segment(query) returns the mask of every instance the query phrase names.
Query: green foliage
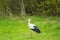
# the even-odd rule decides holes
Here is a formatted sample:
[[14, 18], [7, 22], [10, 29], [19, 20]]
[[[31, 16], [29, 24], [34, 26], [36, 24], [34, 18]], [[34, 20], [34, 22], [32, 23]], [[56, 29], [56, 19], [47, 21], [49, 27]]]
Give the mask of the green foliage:
[[[38, 1], [38, 0], [31, 0], [31, 2], [29, 1], [27, 2], [27, 3], [24, 3], [29, 5], [26, 5], [26, 7], [28, 11], [27, 13], [35, 15], [37, 14], [37, 15], [47, 15], [47, 16], [50, 16], [53, 15], [56, 16], [59, 12], [58, 12], [57, 8], [60, 8], [60, 7], [58, 7], [59, 6], [58, 4], [60, 4], [58, 1], [60, 0], [46, 0], [44, 1], [42, 0], [42, 1]], [[28, 2], [30, 2], [29, 4]], [[31, 11], [29, 12], [29, 11]], [[32, 12], [30, 13], [30, 12]], [[29, 7], [28, 6], [29, 6]]]
[[[60, 0], [23, 0], [23, 2], [21, 0], [0, 0], [0, 16], [10, 16], [10, 14], [12, 14], [12, 16], [14, 15], [15, 17], [16, 15], [19, 16], [20, 15], [20, 16], [23, 15], [23, 12], [25, 11], [27, 15], [39, 15], [40, 16], [40, 15], [43, 15], [44, 16], [45, 15], [45, 16], [51, 16], [52, 15], [52, 16], [56, 16], [57, 15], [59, 16], [60, 15]], [[24, 5], [24, 10], [22, 6]], [[22, 3], [24, 4], [22, 5]], [[22, 12], [22, 10], [24, 11]], [[22, 13], [21, 12], [22, 12]], [[25, 13], [24, 13], [25, 14]]]

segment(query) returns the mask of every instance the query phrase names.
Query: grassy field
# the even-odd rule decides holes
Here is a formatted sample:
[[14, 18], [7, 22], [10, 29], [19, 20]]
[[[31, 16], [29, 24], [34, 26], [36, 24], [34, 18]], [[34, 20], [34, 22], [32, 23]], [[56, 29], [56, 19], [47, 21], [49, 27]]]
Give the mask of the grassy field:
[[[23, 19], [16, 18], [12, 18], [12, 19], [7, 18], [3, 19], [5, 18], [0, 18], [0, 40], [60, 40], [60, 18], [58, 17], [43, 17], [31, 16], [32, 17], [27, 17]], [[31, 38], [31, 33], [30, 35], [31, 31], [27, 25], [27, 19], [30, 18], [31, 19], [31, 23], [32, 23], [36, 24], [41, 31], [41, 32], [42, 33], [38, 34], [32, 31], [32, 36]]]

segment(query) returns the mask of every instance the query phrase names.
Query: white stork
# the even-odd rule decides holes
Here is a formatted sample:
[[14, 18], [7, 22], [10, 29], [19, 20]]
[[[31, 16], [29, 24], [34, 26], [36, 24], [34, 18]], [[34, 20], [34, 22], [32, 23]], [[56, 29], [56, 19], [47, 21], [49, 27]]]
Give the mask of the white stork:
[[35, 24], [31, 24], [30, 21], [30, 19], [28, 19], [28, 26], [31, 30], [37, 32], [35, 33], [40, 33], [41, 32]]

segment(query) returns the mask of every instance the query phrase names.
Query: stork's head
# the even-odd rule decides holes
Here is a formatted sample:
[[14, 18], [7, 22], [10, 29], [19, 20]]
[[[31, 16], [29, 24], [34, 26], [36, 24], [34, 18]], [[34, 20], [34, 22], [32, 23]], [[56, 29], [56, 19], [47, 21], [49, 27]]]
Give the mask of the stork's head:
[[30, 22], [30, 19], [28, 19], [28, 22]]

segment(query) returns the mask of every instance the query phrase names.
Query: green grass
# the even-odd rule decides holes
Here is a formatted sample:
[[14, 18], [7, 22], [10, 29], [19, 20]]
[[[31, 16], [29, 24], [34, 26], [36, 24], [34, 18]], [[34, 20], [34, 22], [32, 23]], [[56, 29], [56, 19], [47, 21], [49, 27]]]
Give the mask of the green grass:
[[[60, 18], [58, 17], [43, 17], [33, 16], [29, 17], [29, 16], [23, 19], [14, 19], [16, 18], [12, 19], [7, 18], [3, 19], [5, 18], [0, 18], [0, 40], [60, 40]], [[31, 23], [35, 23], [41, 31], [41, 33], [40, 34], [36, 34], [36, 33], [32, 31], [32, 39], [30, 34], [31, 32], [31, 31], [27, 25], [27, 19], [30, 18], [31, 18]]]

